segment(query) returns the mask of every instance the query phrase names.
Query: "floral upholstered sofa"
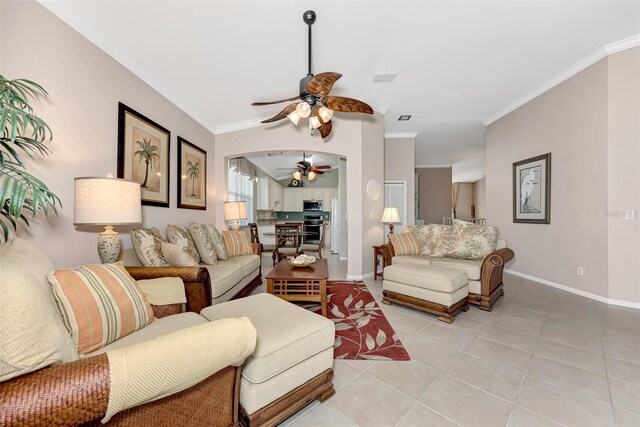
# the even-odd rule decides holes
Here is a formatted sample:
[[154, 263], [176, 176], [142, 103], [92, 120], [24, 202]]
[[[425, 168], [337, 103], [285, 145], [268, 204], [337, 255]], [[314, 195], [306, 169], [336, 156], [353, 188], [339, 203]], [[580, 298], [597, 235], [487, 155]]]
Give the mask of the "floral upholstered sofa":
[[403, 263], [412, 263], [420, 265], [442, 267], [462, 271], [467, 274], [469, 291], [468, 303], [476, 305], [483, 310], [489, 311], [497, 299], [504, 294], [503, 285], [503, 268], [514, 256], [513, 250], [509, 249], [505, 241], [498, 239], [498, 231], [496, 227], [479, 225], [457, 220], [451, 225], [431, 224], [416, 226], [409, 226], [406, 233], [410, 233], [412, 238], [403, 240], [411, 243], [402, 245], [387, 243], [383, 248], [387, 265]]
[[154, 228], [143, 228], [130, 230], [133, 249], [123, 250], [121, 259], [127, 267], [139, 266], [169, 268], [189, 268], [192, 274], [210, 283], [210, 295], [205, 295], [209, 302], [195, 311], [199, 311], [206, 306], [223, 302], [249, 295], [262, 281], [259, 245], [250, 243], [246, 234], [241, 232], [225, 231], [221, 232], [213, 225], [192, 223], [187, 227], [171, 224], [166, 226], [166, 236]]

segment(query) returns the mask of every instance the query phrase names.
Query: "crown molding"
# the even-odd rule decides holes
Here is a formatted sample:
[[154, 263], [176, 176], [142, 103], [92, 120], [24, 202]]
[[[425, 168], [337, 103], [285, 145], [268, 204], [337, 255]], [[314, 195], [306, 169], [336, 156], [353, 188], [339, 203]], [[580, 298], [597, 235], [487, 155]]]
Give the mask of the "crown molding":
[[539, 96], [600, 60], [612, 54], [638, 46], [640, 46], [640, 34], [630, 37], [607, 45], [589, 55], [563, 71], [536, 88], [516, 100], [485, 120], [483, 121], [483, 125], [487, 126], [510, 113], [520, 107]]
[[127, 55], [114, 45], [109, 38], [103, 36], [94, 28], [89, 25], [82, 19], [81, 15], [66, 3], [54, 1], [37, 0], [39, 4], [65, 23], [73, 30], [80, 34], [123, 66], [161, 95], [172, 103], [190, 117], [211, 132], [214, 133], [215, 125], [197, 113], [185, 102], [173, 92], [163, 85], [152, 72]]
[[415, 165], [414, 169], [415, 168], [452, 168], [452, 165], [443, 165], [445, 164], [439, 165], [435, 164], [433, 165]]
[[260, 119], [252, 119], [249, 120], [238, 122], [222, 125], [217, 126], [214, 132], [216, 135], [228, 133], [257, 127], [261, 126], [262, 124]]
[[387, 139], [409, 138], [413, 138], [417, 137], [418, 132], [387, 132], [389, 133], [384, 133], [384, 138]]

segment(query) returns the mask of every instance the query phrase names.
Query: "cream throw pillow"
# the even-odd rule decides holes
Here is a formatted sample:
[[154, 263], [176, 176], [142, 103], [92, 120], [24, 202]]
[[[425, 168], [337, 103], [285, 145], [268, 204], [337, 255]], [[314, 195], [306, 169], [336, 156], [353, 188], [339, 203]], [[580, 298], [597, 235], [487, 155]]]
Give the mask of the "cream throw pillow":
[[498, 228], [492, 226], [480, 225], [458, 220], [454, 220], [452, 228], [452, 243], [447, 254], [449, 257], [472, 260], [482, 260], [488, 255], [496, 249], [498, 233]]
[[161, 267], [168, 266], [168, 263], [163, 258], [161, 250], [161, 243], [167, 241], [163, 235], [155, 228], [140, 228], [138, 229], [132, 229], [130, 233], [133, 247], [142, 265], [148, 267]]
[[153, 312], [149, 303], [142, 291], [126, 270], [122, 263], [89, 265], [71, 269], [54, 270], [49, 275], [49, 281], [54, 295], [64, 319], [65, 324], [78, 348], [78, 352], [82, 354], [91, 353], [124, 336], [143, 328], [154, 320]]
[[76, 360], [78, 356], [73, 340], [63, 324], [61, 315], [53, 302], [49, 290], [44, 288], [37, 277], [20, 266], [11, 266], [3, 262], [0, 279], [0, 382], [49, 366]]
[[221, 234], [215, 226], [208, 224], [206, 226], [210, 233], [212, 237], [215, 248], [216, 248], [217, 258], [223, 260], [228, 260], [229, 256], [225, 240]]
[[207, 265], [217, 265], [217, 252], [210, 232], [205, 224], [199, 224], [193, 223], [189, 225], [189, 231], [192, 237], [200, 256], [201, 262]]
[[161, 242], [161, 251], [164, 258], [170, 266], [199, 266], [198, 262], [197, 262], [181, 247], [176, 244]]
[[[192, 237], [187, 229], [181, 225], [169, 224], [166, 228], [167, 240], [171, 243], [176, 245], [185, 250], [189, 256], [195, 260], [196, 264], [200, 264], [200, 256]], [[172, 265], [171, 262], [168, 263]]]

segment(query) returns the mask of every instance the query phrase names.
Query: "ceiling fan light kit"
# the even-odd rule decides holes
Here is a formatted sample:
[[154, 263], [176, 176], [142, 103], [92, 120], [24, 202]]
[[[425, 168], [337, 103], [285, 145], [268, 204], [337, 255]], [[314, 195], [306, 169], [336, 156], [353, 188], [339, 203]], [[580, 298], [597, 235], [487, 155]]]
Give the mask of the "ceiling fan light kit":
[[332, 130], [332, 120], [334, 111], [373, 114], [373, 109], [367, 104], [361, 101], [346, 97], [328, 96], [334, 84], [342, 75], [338, 73], [330, 72], [321, 73], [317, 75], [311, 73], [311, 60], [312, 46], [311, 42], [312, 26], [316, 19], [315, 11], [306, 11], [303, 15], [303, 19], [308, 27], [308, 74], [300, 80], [299, 90], [300, 94], [290, 98], [266, 102], [253, 102], [252, 106], [261, 106], [275, 104], [290, 101], [300, 101], [286, 107], [275, 116], [262, 121], [262, 123], [270, 123], [287, 118], [297, 126], [301, 118], [309, 118], [308, 126], [313, 136], [315, 130], [319, 130], [320, 134], [323, 139], [329, 136]]

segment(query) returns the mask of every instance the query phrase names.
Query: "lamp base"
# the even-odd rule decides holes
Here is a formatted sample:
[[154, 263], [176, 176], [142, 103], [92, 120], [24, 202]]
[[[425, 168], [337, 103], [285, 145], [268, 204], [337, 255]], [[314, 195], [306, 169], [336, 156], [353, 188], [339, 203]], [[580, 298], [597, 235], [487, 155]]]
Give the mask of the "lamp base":
[[121, 240], [118, 232], [114, 231], [112, 226], [107, 225], [102, 233], [99, 233], [97, 245], [98, 253], [102, 263], [112, 263], [116, 262], [121, 250]]

